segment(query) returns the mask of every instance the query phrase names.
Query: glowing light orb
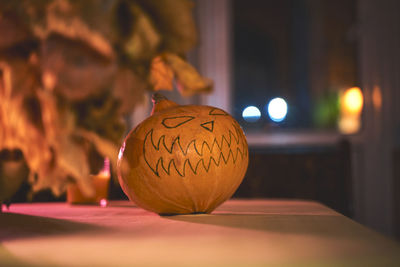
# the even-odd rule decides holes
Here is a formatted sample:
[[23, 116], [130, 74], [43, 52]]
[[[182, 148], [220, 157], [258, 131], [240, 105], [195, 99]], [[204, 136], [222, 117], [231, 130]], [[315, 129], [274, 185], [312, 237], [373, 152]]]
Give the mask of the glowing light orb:
[[338, 123], [339, 129], [342, 134], [352, 134], [356, 133], [360, 130], [361, 126], [361, 124], [359, 116], [345, 116], [341, 118]]
[[257, 107], [253, 106], [248, 106], [243, 110], [242, 115], [243, 119], [248, 122], [255, 122], [259, 120], [261, 116], [261, 112], [260, 111]]
[[284, 120], [287, 114], [288, 108], [287, 104], [285, 100], [281, 98], [273, 98], [268, 104], [268, 114], [272, 121], [276, 122], [280, 122]]
[[352, 87], [354, 88], [347, 89], [344, 93], [342, 97], [342, 102], [344, 110], [348, 112], [349, 113], [357, 114], [361, 112], [363, 105], [363, 95], [359, 87]]
[[101, 199], [99, 203], [101, 207], [106, 207], [108, 205], [108, 201], [107, 200], [103, 198], [104, 199]]

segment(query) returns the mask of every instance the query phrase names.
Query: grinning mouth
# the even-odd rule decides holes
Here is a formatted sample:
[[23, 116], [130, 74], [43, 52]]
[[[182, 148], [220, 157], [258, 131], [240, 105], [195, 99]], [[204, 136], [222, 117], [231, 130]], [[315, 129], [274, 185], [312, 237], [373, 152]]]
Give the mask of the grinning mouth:
[[189, 170], [195, 174], [197, 174], [199, 168], [203, 168], [207, 173], [213, 164], [219, 167], [221, 163], [226, 165], [229, 163], [235, 164], [239, 157], [242, 159], [247, 155], [247, 150], [238, 128], [234, 126], [235, 132], [229, 130], [227, 137], [223, 135], [218, 139], [215, 137], [211, 144], [204, 141], [199, 145], [196, 139], [191, 140], [185, 148], [181, 146], [180, 136], [176, 137], [169, 146], [166, 144], [165, 135], [162, 135], [155, 143], [153, 139], [153, 128], [145, 135], [143, 150], [144, 159], [148, 166], [154, 174], [160, 177], [160, 170], [169, 175], [174, 171], [183, 178]]

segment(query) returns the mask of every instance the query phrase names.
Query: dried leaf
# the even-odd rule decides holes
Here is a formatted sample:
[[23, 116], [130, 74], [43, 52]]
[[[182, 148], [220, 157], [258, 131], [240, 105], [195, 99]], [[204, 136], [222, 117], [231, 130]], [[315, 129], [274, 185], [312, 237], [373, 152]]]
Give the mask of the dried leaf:
[[[38, 91], [38, 96], [42, 104], [42, 118], [45, 131], [45, 138], [50, 151], [52, 155], [51, 161], [41, 166], [45, 171], [38, 169], [32, 169], [38, 173], [39, 178], [33, 189], [37, 189], [51, 187], [54, 193], [60, 193], [62, 188], [67, 181], [68, 176], [73, 177], [78, 183], [83, 193], [89, 196], [94, 193], [89, 175], [89, 163], [87, 157], [87, 152], [85, 146], [74, 138], [75, 120], [72, 111], [68, 110], [60, 110], [57, 105], [55, 97], [47, 91]], [[54, 171], [61, 172], [63, 179], [60, 178], [60, 175], [54, 175]], [[43, 168], [44, 165], [48, 168]]]
[[106, 157], [110, 159], [110, 161], [113, 166], [117, 166], [117, 162], [119, 150], [119, 146], [115, 144], [93, 132], [80, 128], [81, 129], [77, 129], [76, 134], [79, 135], [93, 143], [96, 149], [102, 156], [106, 158]]
[[24, 95], [20, 94], [12, 97], [12, 88], [11, 69], [9, 65], [1, 61], [0, 68], [1, 69], [0, 82], [0, 150], [5, 149], [21, 149], [29, 167], [31, 169], [39, 170], [42, 165], [43, 172], [51, 159], [51, 154], [48, 148], [43, 132], [39, 130], [27, 117], [23, 107], [24, 105]]
[[64, 138], [60, 138], [57, 147], [57, 164], [59, 168], [64, 170], [69, 176], [74, 177], [77, 181], [77, 183], [83, 193], [88, 196], [94, 196], [94, 191], [93, 186], [89, 174], [89, 166], [87, 156], [87, 152], [83, 146], [71, 138], [70, 136]]
[[129, 7], [133, 17], [135, 18], [130, 38], [126, 41], [124, 46], [125, 50], [130, 56], [134, 60], [149, 60], [156, 52], [161, 39], [159, 34], [157, 30], [154, 26], [149, 16], [137, 5], [132, 3]]
[[[41, 68], [46, 75], [51, 77], [54, 83], [49, 88], [72, 100], [84, 99], [91, 95], [95, 94], [106, 87], [111, 85], [114, 79], [117, 68], [116, 62], [110, 60], [98, 53], [85, 43], [55, 35], [50, 37], [43, 42], [42, 49], [40, 56], [40, 60]], [[47, 78], [44, 75], [43, 79]]]
[[173, 89], [173, 84], [174, 74], [170, 66], [166, 64], [162, 57], [163, 56], [156, 56], [152, 61], [150, 72], [150, 82], [152, 85], [154, 90], [158, 91], [159, 90], [167, 90], [172, 91]]
[[174, 73], [177, 79], [178, 84], [178, 88], [182, 95], [187, 96], [194, 95], [192, 94], [203, 92], [208, 92], [212, 90], [213, 83], [210, 79], [202, 77], [193, 66], [188, 63], [178, 56], [174, 54], [170, 53], [163, 53], [162, 57], [166, 63], [170, 66]]
[[[40, 17], [32, 18], [40, 23], [33, 24], [33, 31], [35, 35], [44, 40], [52, 34], [56, 33], [68, 38], [85, 42], [97, 51], [108, 58], [113, 58], [115, 53], [110, 42], [105, 35], [104, 32], [110, 32], [104, 29], [104, 23], [101, 23], [101, 19], [104, 18], [104, 8], [99, 8], [91, 2], [86, 7], [84, 3], [88, 1], [55, 0], [50, 2], [46, 9], [46, 14], [44, 18]], [[90, 19], [95, 20], [87, 16], [88, 9], [93, 13], [97, 15], [96, 21], [103, 26], [103, 30], [99, 27], [88, 22]], [[30, 5], [30, 9], [37, 11], [34, 5]], [[92, 12], [95, 8], [97, 12]], [[36, 12], [39, 14], [42, 12]]]
[[183, 54], [187, 52], [197, 43], [197, 33], [192, 12], [193, 6], [193, 2], [189, 0], [136, 0], [151, 16], [152, 20], [162, 36], [161, 50], [173, 52], [171, 53]]
[[0, 38], [0, 48], [3, 49], [11, 46], [26, 40], [30, 37], [29, 32], [25, 25], [24, 25], [22, 21], [19, 21], [9, 13], [5, 10], [0, 7], [1, 12], [0, 21], [0, 31], [2, 35], [2, 38]]
[[111, 92], [104, 92], [101, 94], [95, 95], [84, 100], [71, 103], [73, 108], [72, 109], [75, 114], [77, 128], [80, 127], [97, 133], [103, 137], [115, 143], [120, 143], [122, 136], [125, 131], [125, 124], [119, 110], [120, 102], [112, 96]]
[[131, 113], [135, 106], [144, 102], [144, 95], [148, 87], [148, 83], [141, 77], [135, 73], [131, 69], [125, 68], [121, 68], [117, 73], [115, 78], [114, 85], [112, 92], [113, 96], [120, 101], [119, 112], [123, 114], [127, 114]]

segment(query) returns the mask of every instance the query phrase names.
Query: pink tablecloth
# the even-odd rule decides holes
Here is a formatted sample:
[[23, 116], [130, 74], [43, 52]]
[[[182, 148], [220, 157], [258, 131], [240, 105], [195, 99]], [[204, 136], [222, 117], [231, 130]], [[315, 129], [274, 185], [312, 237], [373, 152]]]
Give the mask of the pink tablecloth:
[[164, 217], [145, 211], [128, 202], [113, 202], [107, 207], [103, 208], [96, 206], [73, 206], [63, 203], [23, 204], [13, 204], [9, 210], [0, 215], [0, 266], [205, 266], [264, 266], [269, 264], [283, 266], [400, 266], [400, 249], [398, 244], [372, 231], [316, 202], [301, 201], [253, 200], [231, 200], [222, 205], [212, 215], [188, 215]]

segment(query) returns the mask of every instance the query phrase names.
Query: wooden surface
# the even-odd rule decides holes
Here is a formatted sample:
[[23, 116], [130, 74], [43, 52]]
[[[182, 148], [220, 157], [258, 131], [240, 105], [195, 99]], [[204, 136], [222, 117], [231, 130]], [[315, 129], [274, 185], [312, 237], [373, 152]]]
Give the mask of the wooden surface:
[[316, 202], [301, 201], [253, 200], [230, 200], [224, 204], [211, 215], [186, 215], [163, 217], [143, 210], [128, 202], [113, 202], [107, 207], [103, 208], [96, 206], [73, 206], [63, 203], [21, 204], [12, 205], [10, 209], [0, 215], [0, 266], [205, 266], [387, 266], [400, 266], [400, 245], [376, 233]]

